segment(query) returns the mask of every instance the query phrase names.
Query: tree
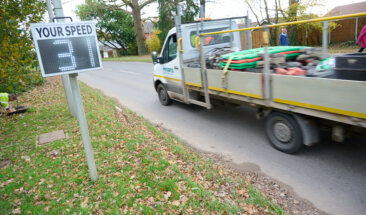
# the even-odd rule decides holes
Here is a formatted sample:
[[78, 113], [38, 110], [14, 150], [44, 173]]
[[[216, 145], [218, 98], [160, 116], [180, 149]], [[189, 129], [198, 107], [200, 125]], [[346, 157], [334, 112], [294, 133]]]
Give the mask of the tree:
[[[260, 1], [252, 0], [245, 0], [245, 2], [256, 19], [257, 23], [260, 25], [273, 23], [275, 24], [283, 22], [291, 22], [300, 20], [316, 18], [317, 17], [315, 14], [309, 13], [313, 7], [318, 6], [321, 0], [288, 0], [288, 7], [284, 8], [281, 5], [281, 0], [271, 0], [271, 5], [269, 0]], [[298, 35], [299, 31], [297, 30], [306, 28], [307, 31], [319, 30], [320, 23], [310, 23], [312, 24], [295, 25], [287, 27], [288, 31], [289, 45], [298, 45], [300, 44]], [[270, 28], [270, 44], [274, 45], [278, 43], [277, 38], [279, 31], [275, 28]], [[334, 29], [334, 24], [330, 24], [332, 25], [330, 29]]]
[[179, 4], [183, 5], [183, 10], [182, 23], [194, 21], [194, 17], [199, 13], [199, 7], [195, 4], [193, 0], [158, 0], [159, 19], [157, 23], [156, 22], [156, 26], [161, 32], [159, 35], [160, 42], [163, 44], [164, 41], [166, 36], [170, 29], [174, 27], [175, 25], [174, 17], [177, 11], [177, 8]]
[[120, 55], [137, 54], [136, 39], [134, 33], [133, 23], [132, 16], [124, 11], [115, 9], [109, 5], [102, 1], [91, 0], [87, 0], [84, 4], [78, 6], [76, 13], [80, 18], [82, 20], [96, 20], [96, 25], [98, 40], [105, 45], [117, 49]]
[[33, 50], [33, 43], [30, 34], [30, 23], [42, 22], [42, 17], [46, 10], [46, 6], [45, 1], [39, 0], [2, 0], [0, 10], [0, 92], [11, 92], [11, 93], [24, 91], [35, 84], [41, 83], [43, 80], [40, 73], [37, 69], [38, 63], [35, 58], [35, 54]]
[[134, 23], [134, 30], [138, 48], [138, 54], [141, 55], [147, 54], [147, 51], [145, 43], [145, 37], [142, 24], [141, 11], [143, 8], [152, 3], [158, 1], [156, 0], [121, 0], [121, 3], [118, 3], [118, 0], [110, 0], [107, 2], [112, 3], [114, 9], [118, 10], [122, 10], [127, 11], [122, 8], [127, 7], [133, 12], [128, 12], [132, 14]]
[[[300, 0], [289, 0], [289, 6], [287, 12], [288, 15], [286, 20], [290, 22], [297, 21], [298, 12], [300, 5]], [[299, 45], [298, 38], [297, 26], [295, 25], [288, 27], [288, 34], [289, 44], [294, 45]]]
[[[256, 2], [258, 1], [250, 0], [245, 0], [246, 3], [252, 13], [255, 17], [258, 24], [259, 25], [264, 25], [262, 24], [268, 25], [274, 23], [278, 23], [279, 21], [279, 10], [280, 0], [274, 0], [274, 9], [270, 8], [270, 7], [267, 0]], [[270, 44], [277, 44], [277, 29], [273, 28], [272, 27], [269, 31], [270, 35], [269, 39]], [[261, 6], [263, 2], [264, 6]], [[264, 12], [265, 16], [263, 14]]]

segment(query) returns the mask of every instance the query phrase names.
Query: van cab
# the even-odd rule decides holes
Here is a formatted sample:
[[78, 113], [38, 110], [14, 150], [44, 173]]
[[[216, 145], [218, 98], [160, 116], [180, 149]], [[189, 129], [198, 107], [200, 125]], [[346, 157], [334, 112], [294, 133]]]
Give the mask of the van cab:
[[[168, 33], [159, 58], [153, 56], [154, 66], [154, 86], [158, 93], [161, 104], [167, 105], [171, 103], [171, 99], [179, 100], [182, 101], [183, 88], [181, 83], [182, 79], [182, 69], [179, 61], [178, 52], [179, 51], [176, 27], [173, 27]], [[200, 32], [201, 27], [199, 22], [195, 23], [184, 24], [181, 26], [182, 32], [181, 48], [183, 51], [182, 55], [183, 59], [183, 66], [199, 67], [199, 59], [200, 53], [196, 44], [197, 36]], [[204, 37], [204, 52], [206, 56], [213, 50], [217, 48], [228, 47], [234, 47], [239, 51], [241, 48], [240, 36], [238, 32], [234, 33], [230, 33], [218, 34]], [[214, 21], [205, 21], [203, 33], [222, 31], [234, 29], [238, 28], [237, 23], [232, 20], [221, 20], [217, 21], [213, 20]]]

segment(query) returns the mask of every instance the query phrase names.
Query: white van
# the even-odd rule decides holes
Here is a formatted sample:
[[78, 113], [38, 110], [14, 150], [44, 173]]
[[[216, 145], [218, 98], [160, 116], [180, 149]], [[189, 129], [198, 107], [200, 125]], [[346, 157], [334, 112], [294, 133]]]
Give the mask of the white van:
[[[154, 70], [154, 85], [162, 105], [169, 105], [174, 99], [188, 104], [195, 104], [211, 109], [212, 100], [236, 105], [246, 105], [257, 109], [257, 117], [264, 120], [266, 134], [272, 146], [281, 151], [288, 153], [295, 153], [305, 146], [312, 146], [319, 141], [319, 127], [324, 125], [331, 128], [333, 141], [342, 142], [349, 131], [364, 135], [366, 134], [366, 101], [365, 97], [366, 85], [364, 81], [336, 79], [313, 77], [282, 75], [273, 73], [269, 65], [270, 63], [268, 51], [264, 51], [264, 69], [259, 68], [257, 72], [231, 70], [214, 68], [206, 70], [208, 53], [217, 48], [228, 47], [235, 49], [241, 49], [240, 36], [238, 32], [216, 32], [238, 28], [234, 21], [220, 20], [218, 21], [204, 22], [204, 32], [215, 32], [200, 38], [201, 43], [200, 47], [195, 47], [195, 36], [200, 27], [199, 23], [181, 25], [181, 38], [177, 38], [176, 27], [170, 30], [165, 41], [160, 58], [153, 54]], [[303, 53], [307, 53], [304, 48]]]
[[[175, 26], [168, 33], [161, 52], [160, 56], [154, 66], [154, 86], [158, 93], [161, 103], [166, 105], [171, 103], [171, 99], [183, 101], [182, 94], [183, 94], [181, 66], [179, 62], [178, 53], [178, 44], [176, 28]], [[182, 31], [182, 38], [183, 62], [183, 66], [192, 65], [199, 65], [199, 56], [200, 54], [195, 46], [195, 40], [200, 28], [200, 22], [195, 23], [185, 24], [181, 25]], [[235, 33], [230, 33], [214, 35], [205, 37], [204, 48], [206, 54], [215, 48], [228, 47], [234, 47], [239, 51], [241, 48], [240, 36], [238, 32]], [[238, 27], [236, 22], [231, 20], [220, 20], [216, 21], [206, 21], [204, 25], [204, 33], [235, 29]]]

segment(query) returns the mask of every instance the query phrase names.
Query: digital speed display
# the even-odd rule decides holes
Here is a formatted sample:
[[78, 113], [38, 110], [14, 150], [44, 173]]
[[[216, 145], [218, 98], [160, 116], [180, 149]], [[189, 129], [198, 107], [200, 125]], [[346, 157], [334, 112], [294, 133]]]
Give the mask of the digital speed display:
[[63, 22], [61, 23], [43, 23], [31, 24], [31, 30], [36, 50], [42, 73], [44, 77], [74, 73], [94, 70], [102, 68], [101, 60], [95, 30], [95, 22]]

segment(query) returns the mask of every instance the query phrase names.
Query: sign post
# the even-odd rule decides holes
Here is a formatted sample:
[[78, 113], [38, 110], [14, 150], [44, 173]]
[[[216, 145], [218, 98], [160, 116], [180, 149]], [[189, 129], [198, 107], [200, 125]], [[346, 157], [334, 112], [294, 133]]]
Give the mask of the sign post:
[[84, 110], [81, 96], [80, 91], [77, 80], [77, 73], [76, 73], [68, 75], [70, 76], [70, 83], [72, 91], [74, 101], [78, 120], [79, 121], [80, 131], [82, 138], [83, 143], [87, 161], [90, 176], [93, 181], [97, 181], [97, 172], [93, 154], [88, 128]]
[[69, 74], [72, 95], [75, 105], [77, 117], [79, 122], [80, 130], [86, 155], [90, 176], [93, 181], [97, 181], [97, 173], [92, 148], [86, 119], [79, 88], [76, 77], [78, 72], [82, 72], [102, 69], [102, 65], [96, 36], [95, 23], [90, 21], [85, 22], [72, 22], [50, 23], [41, 23], [31, 24], [31, 29], [37, 55], [43, 77]]
[[[65, 93], [66, 99], [68, 104], [68, 108], [69, 112], [72, 117], [76, 117], [76, 113], [75, 106], [73, 101], [70, 83], [69, 76], [67, 75], [63, 75], [61, 76]], [[55, 13], [56, 17], [61, 17], [65, 16], [63, 14], [62, 5], [60, 0], [53, 0], [53, 4], [55, 9]], [[54, 16], [52, 6], [50, 0], [46, 0], [48, 11], [50, 22], [53, 22]]]

